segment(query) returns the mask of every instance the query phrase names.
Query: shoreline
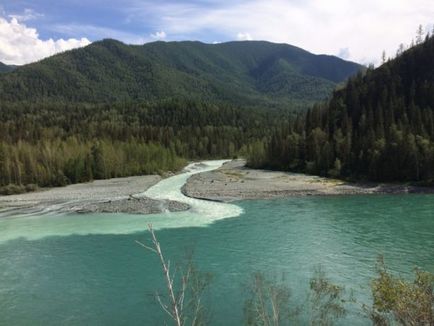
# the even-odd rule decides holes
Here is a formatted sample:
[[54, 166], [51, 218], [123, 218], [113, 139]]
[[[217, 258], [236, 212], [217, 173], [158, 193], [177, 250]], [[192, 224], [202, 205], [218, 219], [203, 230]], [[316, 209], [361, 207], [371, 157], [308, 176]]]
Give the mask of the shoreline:
[[[434, 193], [434, 188], [419, 187], [400, 184], [350, 183], [345, 181], [296, 173], [252, 169], [245, 167], [245, 161], [240, 159], [227, 162], [217, 170], [195, 174], [189, 177], [181, 189], [182, 193], [188, 197], [217, 202], [229, 202], [252, 199], [267, 199], [304, 196], [369, 195], [377, 194]], [[94, 181], [47, 189], [17, 195], [0, 196], [0, 215], [18, 214], [24, 212], [30, 213], [55, 211], [63, 213], [116, 213], [139, 214], [156, 214], [164, 212], [178, 212], [190, 209], [190, 205], [180, 202], [166, 199], [162, 200], [152, 199], [143, 195], [148, 189], [173, 174], [168, 174], [164, 177], [156, 175], [135, 176]]]
[[340, 180], [296, 173], [265, 170], [259, 170], [247, 168], [244, 160], [234, 160], [225, 164], [220, 169], [191, 176], [182, 189], [183, 194], [189, 197], [206, 200], [225, 202], [252, 199], [266, 199], [305, 196], [326, 196], [349, 195], [390, 194], [421, 193], [434, 193], [434, 188], [421, 187], [399, 184], [373, 183], [352, 183]]
[[186, 204], [174, 201], [166, 200], [156, 200], [143, 196], [136, 195], [142, 193], [159, 182], [164, 178], [158, 175], [146, 175], [100, 180], [95, 180], [91, 182], [74, 184], [63, 187], [44, 189], [38, 191], [6, 196], [0, 196], [0, 213], [6, 213], [24, 211], [34, 212], [41, 211], [57, 211], [63, 213], [118, 213], [141, 214], [155, 214], [167, 211], [171, 212], [188, 210], [190, 207]]

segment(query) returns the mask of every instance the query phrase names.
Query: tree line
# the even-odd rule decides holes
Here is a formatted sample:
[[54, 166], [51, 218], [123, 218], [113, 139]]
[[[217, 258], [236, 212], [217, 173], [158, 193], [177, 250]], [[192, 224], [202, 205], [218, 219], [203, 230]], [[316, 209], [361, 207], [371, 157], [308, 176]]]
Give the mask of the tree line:
[[423, 183], [431, 183], [434, 177], [434, 60], [434, 38], [428, 35], [424, 41], [418, 41], [416, 45], [376, 69], [370, 68], [349, 79], [346, 86], [336, 91], [327, 103], [319, 104], [310, 109], [303, 118], [299, 117], [273, 129], [271, 137], [253, 144], [248, 149], [249, 165], [256, 167], [299, 171], [326, 176], [383, 181], [415, 181]]
[[38, 187], [63, 186], [72, 183], [85, 182], [97, 179], [102, 179], [135, 175], [163, 173], [165, 171], [176, 171], [185, 165], [185, 160], [176, 155], [173, 149], [167, 148], [155, 143], [143, 143], [133, 139], [127, 142], [115, 141], [100, 139], [93, 141], [83, 141], [74, 136], [62, 140], [55, 139], [49, 140], [43, 140], [33, 143], [20, 141], [14, 144], [0, 142], [0, 182], [2, 186], [0, 190], [1, 194], [10, 194], [33, 190]]
[[3, 193], [13, 193], [40, 186], [58, 186], [97, 179], [134, 175], [159, 173], [178, 170], [184, 165], [187, 159], [231, 158], [244, 151], [248, 144], [264, 137], [280, 117], [274, 110], [269, 111], [203, 103], [194, 101], [171, 100], [151, 103], [153, 102], [102, 104], [75, 104], [53, 103], [35, 104], [27, 102], [0, 104], [0, 185]]
[[385, 62], [376, 70], [371, 67], [349, 79], [345, 86], [335, 91], [328, 102], [316, 105], [305, 113], [294, 113], [281, 109], [250, 107], [239, 107], [227, 104], [177, 99], [143, 102], [120, 102], [108, 104], [65, 103], [61, 101], [34, 102], [0, 102], [0, 186], [3, 193], [20, 191], [36, 186], [53, 186], [110, 177], [162, 172], [179, 169], [187, 160], [221, 158], [246, 157], [250, 167], [295, 171], [356, 180], [365, 179], [379, 181], [414, 181], [430, 185], [434, 177], [434, 60], [434, 37], [428, 36], [423, 40], [419, 37], [414, 46], [404, 51], [398, 51], [396, 59]]

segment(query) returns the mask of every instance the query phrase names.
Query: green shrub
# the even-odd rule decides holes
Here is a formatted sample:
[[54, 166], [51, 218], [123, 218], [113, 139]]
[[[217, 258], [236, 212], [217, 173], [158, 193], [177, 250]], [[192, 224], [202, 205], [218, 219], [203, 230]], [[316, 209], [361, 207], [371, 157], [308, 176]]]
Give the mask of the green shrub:
[[0, 194], [3, 195], [7, 195], [20, 194], [26, 192], [26, 188], [22, 185], [10, 184], [7, 185], [2, 187], [0, 187]]

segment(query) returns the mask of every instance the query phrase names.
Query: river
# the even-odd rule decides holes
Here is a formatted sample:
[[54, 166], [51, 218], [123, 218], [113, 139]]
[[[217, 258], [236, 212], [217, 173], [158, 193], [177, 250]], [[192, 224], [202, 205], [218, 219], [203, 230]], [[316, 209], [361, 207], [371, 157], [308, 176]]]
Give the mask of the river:
[[[198, 268], [212, 274], [213, 278], [206, 301], [212, 309], [211, 325], [237, 325], [241, 323], [246, 284], [254, 272], [261, 271], [271, 277], [285, 275], [285, 281], [292, 290], [292, 301], [294, 306], [306, 304], [309, 280], [314, 270], [320, 266], [335, 283], [345, 286], [348, 292], [352, 291], [360, 304], [370, 302], [369, 283], [375, 273], [374, 265], [378, 255], [382, 253], [391, 270], [406, 277], [410, 276], [415, 265], [434, 273], [434, 197], [430, 195], [390, 195], [311, 197], [242, 201], [229, 204], [186, 198], [179, 190], [191, 174], [218, 168], [224, 161], [211, 161], [204, 164], [191, 164], [186, 172], [164, 180], [143, 193], [149, 197], [177, 200], [188, 203], [192, 207], [190, 211], [152, 215], [100, 214], [60, 214], [51, 209], [44, 213], [3, 215], [0, 220], [0, 325], [159, 325], [165, 316], [154, 300], [155, 290], [164, 291], [164, 285], [157, 257], [136, 244], [136, 240], [149, 241], [149, 234], [146, 229], [148, 223], [152, 223], [166, 256], [173, 262], [181, 262], [186, 252], [194, 249], [194, 259]], [[369, 324], [355, 304], [343, 324], [363, 325]]]

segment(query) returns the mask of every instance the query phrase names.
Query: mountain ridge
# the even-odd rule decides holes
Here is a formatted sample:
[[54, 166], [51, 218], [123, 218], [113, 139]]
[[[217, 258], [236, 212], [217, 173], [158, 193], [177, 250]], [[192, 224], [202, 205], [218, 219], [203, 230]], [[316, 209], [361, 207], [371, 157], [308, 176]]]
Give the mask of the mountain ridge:
[[0, 76], [0, 99], [8, 101], [45, 100], [98, 103], [132, 100], [156, 100], [172, 98], [193, 98], [215, 102], [225, 102], [236, 105], [266, 105], [271, 106], [306, 105], [325, 98], [329, 95], [336, 85], [357, 72], [362, 66], [336, 57], [324, 55], [316, 55], [297, 47], [286, 44], [279, 44], [263, 41], [237, 41], [215, 44], [209, 44], [193, 41], [163, 42], [159, 41], [140, 45], [127, 45], [111, 38], [93, 43], [86, 47], [65, 52], [19, 68], [10, 74]]
[[9, 65], [5, 64], [2, 62], [0, 62], [0, 73], [4, 73], [12, 71], [18, 67], [18, 66], [13, 65]]
[[277, 130], [270, 140], [256, 146], [259, 150], [252, 151], [250, 166], [296, 171], [355, 180], [369, 180], [379, 182], [409, 182], [432, 186], [434, 182], [434, 62], [434, 36], [426, 36], [425, 41], [421, 40], [413, 46], [375, 69], [369, 69], [350, 78], [344, 87], [335, 91], [329, 101], [315, 106], [306, 113], [303, 123], [298, 122]]

